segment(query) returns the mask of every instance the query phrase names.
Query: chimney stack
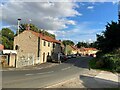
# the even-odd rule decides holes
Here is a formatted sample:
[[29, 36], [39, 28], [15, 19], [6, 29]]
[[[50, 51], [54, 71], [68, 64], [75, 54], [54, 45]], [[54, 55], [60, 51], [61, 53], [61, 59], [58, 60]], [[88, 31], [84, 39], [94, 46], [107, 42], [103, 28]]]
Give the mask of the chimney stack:
[[30, 30], [30, 25], [28, 24], [27, 23], [26, 30]]

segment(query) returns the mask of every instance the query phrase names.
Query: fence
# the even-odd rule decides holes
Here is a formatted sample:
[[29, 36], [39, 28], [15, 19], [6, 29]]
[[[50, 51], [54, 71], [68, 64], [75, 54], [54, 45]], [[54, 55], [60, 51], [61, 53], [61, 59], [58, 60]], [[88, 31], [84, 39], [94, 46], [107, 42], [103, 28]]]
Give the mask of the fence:
[[16, 67], [18, 68], [19, 67], [29, 66], [30, 65], [34, 65], [34, 54], [23, 54], [25, 55], [21, 55], [17, 57]]

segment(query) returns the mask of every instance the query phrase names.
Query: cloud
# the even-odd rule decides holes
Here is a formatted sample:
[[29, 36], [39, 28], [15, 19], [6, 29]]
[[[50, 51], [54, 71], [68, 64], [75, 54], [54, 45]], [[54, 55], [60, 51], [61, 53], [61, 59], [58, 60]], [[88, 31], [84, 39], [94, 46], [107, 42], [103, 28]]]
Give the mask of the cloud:
[[10, 0], [10, 1], [6, 3], [6, 4], [2, 6], [2, 15], [1, 17], [3, 22], [8, 23], [10, 25], [16, 25], [17, 23], [17, 19], [19, 18], [23, 19], [21, 21], [21, 23], [28, 23], [30, 18], [32, 21], [30, 22], [36, 25], [41, 28], [48, 30], [58, 30], [62, 29], [67, 28], [67, 25], [76, 25], [76, 22], [72, 20], [67, 19], [67, 17], [70, 17], [81, 16], [82, 14], [78, 12], [75, 8], [76, 8], [80, 7], [76, 4], [78, 3], [69, 2], [65, 3], [67, 2], [12, 2], [12, 0]]
[[93, 9], [95, 7], [93, 6], [88, 6], [87, 9]]
[[72, 29], [68, 30], [55, 31], [54, 34], [57, 35], [57, 38], [62, 40], [67, 39], [69, 39], [75, 41], [76, 42], [85, 40], [83, 41], [91, 41], [91, 42], [96, 40], [96, 34], [97, 34], [103, 31], [104, 30], [106, 30], [104, 28], [100, 28], [99, 30], [99, 28], [93, 29], [88, 26], [94, 25], [91, 23], [93, 22], [83, 22], [81, 23]]

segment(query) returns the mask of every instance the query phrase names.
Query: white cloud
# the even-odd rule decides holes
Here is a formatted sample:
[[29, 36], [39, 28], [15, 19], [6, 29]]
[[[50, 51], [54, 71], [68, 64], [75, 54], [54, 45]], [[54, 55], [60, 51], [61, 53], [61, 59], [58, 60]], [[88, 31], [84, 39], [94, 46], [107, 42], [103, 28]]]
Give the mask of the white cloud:
[[87, 9], [93, 9], [95, 7], [93, 6], [88, 6]]
[[66, 38], [66, 39], [70, 39], [69, 38], [74, 41], [76, 42], [85, 40], [89, 42], [95, 41], [96, 39], [96, 34], [97, 34], [103, 31], [104, 30], [106, 30], [104, 28], [96, 29], [92, 29], [88, 26], [90, 26], [92, 22], [83, 22], [81, 23], [74, 28], [70, 30], [65, 30], [57, 31], [53, 32], [57, 35], [58, 39], [62, 39], [62, 40]]
[[7, 4], [2, 6], [2, 10], [3, 16], [0, 17], [2, 17], [2, 21], [6, 22], [10, 25], [16, 25], [17, 23], [17, 19], [19, 18], [23, 19], [21, 21], [21, 23], [28, 23], [30, 18], [32, 21], [30, 22], [36, 25], [41, 28], [49, 30], [58, 30], [62, 29], [67, 28], [67, 24], [74, 25], [76, 24], [76, 22], [72, 20], [69, 20], [65, 17], [75, 17], [77, 15], [82, 16], [80, 15], [83, 15], [74, 9], [79, 7], [78, 6], [76, 3], [70, 2], [51, 2], [53, 3], [47, 2], [13, 2], [10, 0], [10, 1], [6, 3]]

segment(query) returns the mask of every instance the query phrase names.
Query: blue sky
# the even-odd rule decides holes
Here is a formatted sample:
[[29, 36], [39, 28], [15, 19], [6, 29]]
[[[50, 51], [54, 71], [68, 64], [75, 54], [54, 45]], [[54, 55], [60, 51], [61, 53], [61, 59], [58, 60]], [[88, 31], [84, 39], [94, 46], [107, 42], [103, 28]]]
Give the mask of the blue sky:
[[31, 22], [39, 27], [44, 29], [49, 32], [55, 34], [57, 39], [61, 39], [62, 40], [67, 39], [72, 40], [76, 43], [80, 41], [87, 41], [91, 42], [96, 40], [96, 34], [98, 34], [104, 30], [105, 30], [105, 24], [106, 26], [107, 22], [116, 21], [118, 20], [118, 7], [117, 3], [109, 2], [88, 2], [62, 3], [38, 3], [40, 4], [33, 2], [20, 3], [16, 2], [11, 2], [4, 5], [2, 5], [2, 12], [3, 12], [2, 16], [2, 20], [3, 26], [0, 28], [6, 27], [10, 28], [15, 32], [17, 28], [17, 19], [18, 17], [22, 18], [21, 24], [22, 23], [27, 23], [29, 22], [28, 18], [29, 19], [33, 20]]
[[[80, 29], [76, 35], [74, 34], [69, 36], [68, 38], [74, 38], [75, 41], [75, 36], [77, 39], [79, 35], [80, 39], [78, 40], [83, 41], [89, 41], [89, 39], [91, 40], [92, 38], [92, 41], [96, 40], [96, 34], [102, 32], [104, 29], [105, 31], [105, 24], [106, 26], [107, 22], [116, 21], [118, 20], [118, 8], [117, 4], [113, 4], [112, 2], [99, 3], [101, 2], [95, 3], [84, 2], [82, 3], [83, 5], [81, 6], [81, 3], [77, 3], [80, 7], [81, 8], [77, 8], [75, 9], [83, 15], [81, 16], [72, 17], [68, 17], [68, 19], [73, 20], [75, 20], [77, 23], [77, 25], [73, 26], [69, 25], [67, 29], [64, 30], [67, 30]], [[80, 32], [81, 30], [81, 34]], [[73, 37], [70, 37], [71, 36]]]

